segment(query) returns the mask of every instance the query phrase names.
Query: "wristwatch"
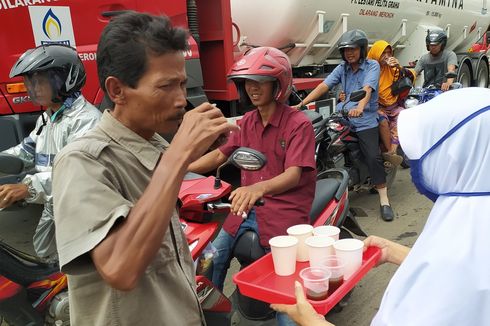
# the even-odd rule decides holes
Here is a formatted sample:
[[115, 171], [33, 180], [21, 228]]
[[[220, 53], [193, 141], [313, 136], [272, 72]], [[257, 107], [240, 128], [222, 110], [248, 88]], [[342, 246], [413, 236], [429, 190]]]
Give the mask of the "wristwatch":
[[26, 176], [22, 181], [22, 183], [26, 185], [28, 189], [28, 196], [24, 199], [27, 200], [32, 200], [37, 196], [37, 192], [33, 186], [32, 183], [32, 179], [28, 176]]

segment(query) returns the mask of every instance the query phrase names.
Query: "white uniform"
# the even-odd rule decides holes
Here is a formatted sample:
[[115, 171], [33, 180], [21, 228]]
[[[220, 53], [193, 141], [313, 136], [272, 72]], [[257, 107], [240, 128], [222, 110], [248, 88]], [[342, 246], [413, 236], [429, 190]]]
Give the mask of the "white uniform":
[[420, 165], [421, 177], [426, 189], [438, 195], [425, 227], [408, 255], [391, 280], [385, 293], [379, 310], [371, 325], [424, 325], [439, 326], [464, 325], [479, 326], [490, 325], [490, 215], [488, 211], [490, 204], [490, 90], [482, 88], [466, 88], [447, 92], [417, 107], [402, 111], [398, 121], [400, 143], [408, 157], [415, 160], [423, 158]]

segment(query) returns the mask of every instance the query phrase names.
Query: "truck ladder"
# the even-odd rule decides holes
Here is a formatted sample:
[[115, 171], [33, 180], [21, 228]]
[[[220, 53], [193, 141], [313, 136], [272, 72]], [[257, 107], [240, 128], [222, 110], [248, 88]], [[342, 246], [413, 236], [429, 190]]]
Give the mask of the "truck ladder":
[[335, 45], [338, 41], [343, 33], [347, 31], [347, 19], [349, 14], [343, 12], [333, 27], [328, 33], [333, 35], [332, 36], [329, 43], [316, 43], [318, 37], [325, 33], [324, 26], [324, 15], [327, 13], [323, 11], [317, 11], [315, 15], [317, 24], [314, 24], [305, 42], [306, 43], [295, 43], [295, 48], [305, 48], [300, 53], [300, 54], [291, 58], [293, 66], [298, 66], [305, 57], [310, 54], [313, 48], [321, 48], [321, 50], [314, 54], [314, 62], [317, 63], [323, 62], [335, 49]]

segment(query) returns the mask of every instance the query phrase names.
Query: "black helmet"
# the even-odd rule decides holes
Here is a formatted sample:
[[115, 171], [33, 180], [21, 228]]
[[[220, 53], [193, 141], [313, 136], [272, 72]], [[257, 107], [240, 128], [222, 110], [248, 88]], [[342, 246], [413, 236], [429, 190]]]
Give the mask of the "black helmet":
[[355, 29], [343, 33], [339, 40], [338, 47], [344, 61], [346, 61], [344, 54], [344, 48], [355, 48], [359, 47], [361, 50], [361, 60], [367, 57], [368, 39], [366, 34], [363, 30]]
[[31, 75], [37, 72], [53, 72], [60, 80], [60, 85], [54, 86], [55, 93], [64, 98], [68, 97], [82, 88], [85, 83], [86, 75], [84, 67], [75, 49], [69, 46], [58, 44], [44, 45], [28, 50], [19, 58], [10, 71], [10, 78], [18, 76]]
[[428, 30], [427, 32], [426, 41], [426, 47], [428, 51], [430, 50], [429, 45], [434, 45], [441, 44], [441, 51], [444, 50], [445, 46], [447, 42], [447, 37], [446, 33], [442, 30], [438, 30], [432, 31]]

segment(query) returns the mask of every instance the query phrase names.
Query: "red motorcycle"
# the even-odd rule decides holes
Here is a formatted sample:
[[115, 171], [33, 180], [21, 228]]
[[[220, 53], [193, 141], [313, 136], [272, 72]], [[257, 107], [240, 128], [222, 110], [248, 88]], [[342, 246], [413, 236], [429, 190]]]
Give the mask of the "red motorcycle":
[[[0, 318], [4, 318], [7, 323], [12, 326], [39, 325], [70, 325], [67, 280], [66, 276], [60, 272], [57, 264], [45, 264], [38, 258], [13, 248], [0, 240]], [[231, 191], [231, 185], [221, 181], [219, 177], [205, 177], [189, 173], [183, 182], [179, 194], [179, 208], [182, 226], [190, 248], [192, 257], [196, 264], [202, 263], [200, 257], [218, 229], [219, 223], [210, 220], [214, 213], [229, 210], [230, 204], [222, 201]], [[209, 324], [216, 324], [228, 320], [231, 309], [230, 301], [203, 275], [197, 275], [196, 279], [198, 296]], [[240, 169], [253, 170], [258, 170], [266, 163], [265, 157], [261, 153], [245, 148], [238, 148], [224, 165], [232, 163]], [[0, 178], [0, 183], [6, 184], [21, 181], [24, 173], [22, 161], [12, 155], [0, 154], [0, 172], [7, 176]]]

